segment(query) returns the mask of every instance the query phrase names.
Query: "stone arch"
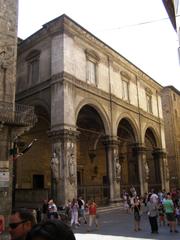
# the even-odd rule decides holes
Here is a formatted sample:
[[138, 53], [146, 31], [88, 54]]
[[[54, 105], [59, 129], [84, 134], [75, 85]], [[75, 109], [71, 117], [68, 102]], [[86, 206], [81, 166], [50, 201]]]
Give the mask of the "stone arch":
[[76, 121], [77, 129], [80, 134], [77, 143], [77, 186], [78, 195], [82, 195], [86, 200], [93, 198], [100, 204], [104, 204], [108, 202], [109, 195], [107, 191], [109, 191], [108, 184], [108, 173], [107, 162], [106, 151], [104, 143], [104, 137], [109, 131], [105, 130], [105, 125], [102, 116], [105, 118], [101, 111], [94, 102], [89, 103], [89, 100], [87, 105], [84, 101], [83, 104], [80, 104], [77, 113]]
[[145, 128], [144, 137], [144, 143], [145, 149], [146, 161], [148, 168], [149, 173], [148, 184], [149, 190], [153, 189], [152, 188], [157, 190], [161, 189], [161, 174], [160, 167], [161, 165], [159, 157], [157, 153], [156, 152], [158, 148], [159, 150], [160, 145], [160, 141], [158, 136], [157, 129], [149, 125]]
[[117, 136], [119, 140], [119, 157], [121, 164], [121, 171], [122, 175], [121, 180], [121, 189], [126, 189], [127, 192], [131, 187], [131, 185], [133, 185], [139, 194], [140, 190], [139, 168], [137, 155], [134, 153], [134, 149], [136, 145], [139, 140], [139, 136], [137, 124], [129, 114], [124, 113], [118, 118], [117, 135]]
[[152, 134], [152, 138], [153, 136], [155, 144], [156, 146], [154, 147], [161, 147], [161, 144], [160, 135], [159, 135], [157, 127], [152, 125], [153, 124], [147, 123], [145, 127], [144, 128], [142, 135], [142, 142], [145, 143], [145, 137], [147, 130], [151, 132]]
[[118, 127], [120, 122], [121, 122], [122, 119], [126, 119], [129, 123], [131, 126], [134, 133], [134, 135], [136, 142], [140, 142], [140, 133], [139, 128], [135, 120], [131, 114], [126, 112], [121, 114], [120, 115], [117, 119], [115, 126], [116, 126], [116, 132], [118, 131]]
[[78, 105], [75, 112], [75, 118], [77, 123], [77, 121], [78, 115], [83, 106], [88, 105], [92, 107], [97, 111], [101, 118], [103, 122], [105, 130], [105, 134], [107, 135], [111, 135], [111, 133], [110, 120], [108, 115], [106, 111], [103, 106], [99, 102], [94, 99], [90, 98], [85, 98], [87, 99], [82, 100]]

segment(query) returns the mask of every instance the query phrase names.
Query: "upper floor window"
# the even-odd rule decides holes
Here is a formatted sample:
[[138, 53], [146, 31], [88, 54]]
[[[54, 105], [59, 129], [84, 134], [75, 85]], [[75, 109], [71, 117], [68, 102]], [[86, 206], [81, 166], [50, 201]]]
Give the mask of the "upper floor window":
[[100, 59], [98, 55], [92, 50], [87, 49], [85, 50], [86, 56], [86, 77], [87, 83], [97, 85], [97, 75], [98, 63]]
[[87, 60], [87, 82], [90, 84], [96, 84], [96, 63], [92, 62], [94, 61]]
[[122, 83], [122, 89], [123, 87], [122, 96], [123, 100], [129, 101], [129, 86], [127, 85], [129, 85], [128, 81], [123, 80]]
[[152, 113], [152, 99], [151, 95], [147, 94], [146, 93], [147, 107], [147, 112]]
[[38, 82], [39, 78], [39, 63], [40, 51], [36, 50], [34, 50], [27, 56], [26, 60], [28, 65], [28, 82], [34, 84]]
[[146, 100], [147, 112], [152, 113], [152, 93], [151, 89], [147, 88], [145, 88], [146, 94]]
[[126, 101], [129, 101], [129, 83], [131, 79], [131, 78], [128, 72], [124, 71], [121, 71], [120, 74], [121, 74], [122, 84], [122, 99]]

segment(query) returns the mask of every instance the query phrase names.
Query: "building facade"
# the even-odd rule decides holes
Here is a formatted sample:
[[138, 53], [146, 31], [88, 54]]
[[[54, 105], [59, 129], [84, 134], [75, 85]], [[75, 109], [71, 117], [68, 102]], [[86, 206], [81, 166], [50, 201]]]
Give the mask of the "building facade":
[[17, 79], [17, 102], [35, 106], [38, 121], [28, 134], [24, 134], [23, 138], [24, 144], [32, 138], [37, 138], [38, 140], [32, 151], [28, 153], [18, 161], [17, 176], [17, 200], [19, 204], [28, 203], [28, 199], [34, 198], [34, 203], [40, 201], [45, 197], [52, 195], [60, 205], [70, 199], [82, 194], [86, 200], [93, 198], [102, 204], [120, 201], [122, 190], [134, 185], [139, 193], [143, 194], [152, 188], [169, 190], [169, 175], [166, 156], [164, 128], [163, 117], [160, 93], [162, 89], [160, 85], [118, 53], [67, 16], [63, 15], [43, 25], [42, 29], [20, 43], [18, 48]]
[[17, 140], [19, 135], [33, 125], [34, 119], [34, 108], [19, 104], [15, 104], [16, 73], [17, 44], [17, 31], [18, 1], [14, 0], [0, 0], [0, 45], [0, 214], [3, 219], [3, 217], [7, 218], [11, 210], [12, 205], [14, 202], [15, 185], [16, 181], [15, 176], [13, 179], [15, 172], [16, 160], [13, 164], [13, 157], [15, 157], [17, 148]]
[[180, 94], [178, 90], [172, 86], [168, 86], [163, 88], [162, 93], [162, 102], [165, 128], [165, 132], [167, 151], [167, 157], [169, 165], [170, 179], [170, 186], [171, 188], [180, 186], [180, 123], [179, 125], [180, 119], [180, 108], [179, 110], [180, 102]]

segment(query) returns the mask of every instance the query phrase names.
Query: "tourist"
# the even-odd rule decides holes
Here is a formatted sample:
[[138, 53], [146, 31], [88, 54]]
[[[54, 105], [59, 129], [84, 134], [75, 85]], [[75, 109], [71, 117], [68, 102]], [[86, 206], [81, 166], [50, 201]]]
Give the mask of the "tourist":
[[89, 216], [89, 223], [87, 231], [89, 232], [91, 229], [93, 223], [95, 223], [96, 227], [97, 230], [98, 228], [98, 221], [97, 217], [98, 219], [97, 210], [97, 206], [94, 200], [90, 200], [88, 204]]
[[35, 220], [33, 214], [30, 210], [23, 208], [19, 208], [21, 209], [16, 209], [12, 211], [9, 222], [9, 232], [11, 236], [11, 240], [25, 240], [27, 234], [35, 224]]
[[48, 201], [46, 198], [43, 202], [42, 209], [42, 221], [46, 221], [48, 216]]
[[178, 231], [176, 229], [176, 220], [175, 211], [174, 204], [171, 198], [171, 194], [169, 193], [167, 193], [166, 198], [165, 200], [164, 198], [163, 204], [165, 211], [166, 217], [170, 228], [170, 232], [174, 232], [177, 233]]
[[70, 224], [72, 228], [73, 224], [75, 225], [75, 229], [76, 228], [80, 225], [78, 221], [78, 210], [79, 208], [77, 200], [74, 198], [73, 199], [71, 203], [71, 222]]
[[79, 212], [79, 223], [81, 223], [81, 219], [83, 219], [85, 224], [87, 224], [87, 221], [85, 213], [85, 202], [81, 196], [78, 198]]
[[139, 231], [141, 230], [140, 226], [141, 214], [141, 205], [139, 200], [138, 197], [134, 197], [134, 202], [132, 207], [134, 215], [134, 231]]
[[158, 205], [151, 196], [150, 194], [148, 197], [147, 207], [147, 211], [149, 212], [147, 212], [149, 220], [149, 221], [151, 228], [151, 233], [156, 234], [158, 234], [158, 224], [157, 220], [158, 216]]
[[48, 218], [51, 219], [58, 219], [58, 216], [57, 207], [52, 198], [50, 201], [49, 199], [48, 206]]
[[35, 225], [32, 229], [28, 234], [26, 240], [75, 240], [75, 238], [74, 234], [70, 228], [66, 224], [61, 221], [57, 220], [49, 220]]

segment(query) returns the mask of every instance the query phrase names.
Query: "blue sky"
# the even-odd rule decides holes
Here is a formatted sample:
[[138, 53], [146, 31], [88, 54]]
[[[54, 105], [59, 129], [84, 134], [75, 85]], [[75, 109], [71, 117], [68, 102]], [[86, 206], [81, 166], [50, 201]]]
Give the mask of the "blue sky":
[[169, 20], [163, 4], [161, 0], [76, 0], [19, 0], [19, 11], [18, 36], [25, 39], [39, 29], [40, 29], [43, 24], [59, 16], [64, 13], [118, 52], [163, 86], [172, 85], [180, 91], [180, 69], [177, 50], [178, 48], [178, 38]]

